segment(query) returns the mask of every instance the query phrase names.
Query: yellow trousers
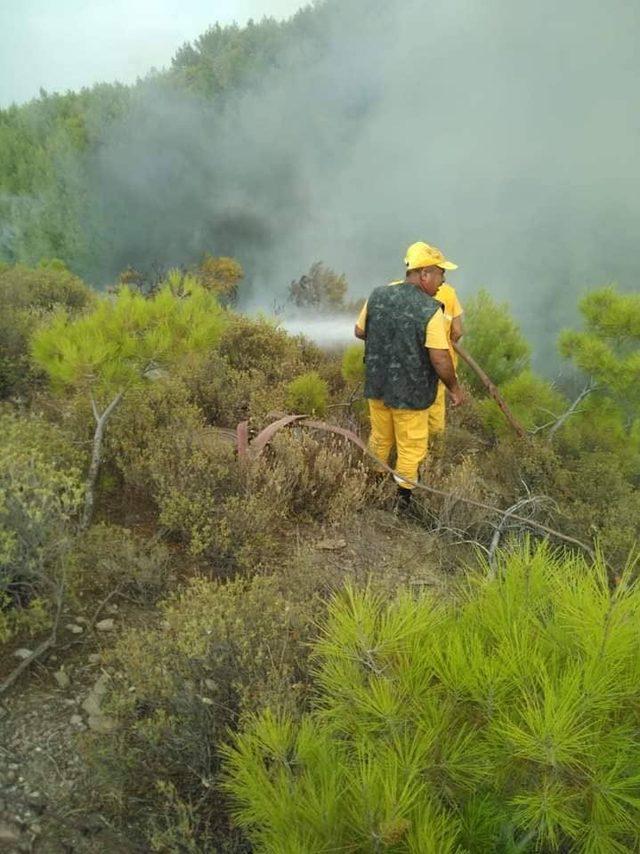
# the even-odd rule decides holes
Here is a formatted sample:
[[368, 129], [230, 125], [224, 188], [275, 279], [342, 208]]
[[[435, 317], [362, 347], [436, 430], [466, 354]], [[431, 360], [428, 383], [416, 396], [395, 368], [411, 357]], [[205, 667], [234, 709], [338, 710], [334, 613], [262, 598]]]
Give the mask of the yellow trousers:
[[428, 433], [430, 440], [435, 437], [444, 433], [445, 429], [446, 413], [446, 390], [443, 383], [439, 380], [437, 394], [433, 404], [428, 410], [429, 415], [428, 424]]
[[369, 407], [371, 423], [371, 433], [369, 441], [369, 447], [372, 453], [383, 462], [387, 464], [392, 449], [395, 443], [397, 455], [396, 469], [397, 475], [395, 479], [399, 485], [410, 489], [414, 487], [404, 480], [404, 477], [417, 482], [419, 466], [426, 457], [429, 429], [429, 409], [419, 410], [396, 409], [388, 407], [380, 400], [369, 400]]

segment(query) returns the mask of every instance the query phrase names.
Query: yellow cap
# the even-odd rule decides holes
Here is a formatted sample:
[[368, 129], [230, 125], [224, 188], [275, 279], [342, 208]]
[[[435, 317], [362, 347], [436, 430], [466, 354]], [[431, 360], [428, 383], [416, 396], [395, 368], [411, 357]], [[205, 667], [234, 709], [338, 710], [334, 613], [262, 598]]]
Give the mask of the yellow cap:
[[456, 270], [458, 265], [446, 259], [442, 252], [437, 248], [429, 245], [423, 242], [415, 242], [407, 250], [405, 260], [405, 264], [408, 271], [425, 267], [434, 266], [440, 267], [446, 270]]

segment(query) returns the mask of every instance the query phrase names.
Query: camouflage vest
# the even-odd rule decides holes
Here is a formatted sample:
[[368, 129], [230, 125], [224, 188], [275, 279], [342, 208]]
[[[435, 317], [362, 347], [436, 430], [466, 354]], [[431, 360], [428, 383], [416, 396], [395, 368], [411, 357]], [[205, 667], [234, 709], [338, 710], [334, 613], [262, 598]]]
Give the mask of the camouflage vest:
[[441, 304], [413, 285], [404, 283], [396, 285], [378, 287], [372, 293], [367, 304], [365, 351], [365, 387], [364, 394], [366, 398], [383, 400], [386, 405], [392, 408], [416, 410], [427, 409], [433, 402], [436, 395], [438, 378], [431, 364], [425, 342], [427, 324], [436, 311], [441, 310]]

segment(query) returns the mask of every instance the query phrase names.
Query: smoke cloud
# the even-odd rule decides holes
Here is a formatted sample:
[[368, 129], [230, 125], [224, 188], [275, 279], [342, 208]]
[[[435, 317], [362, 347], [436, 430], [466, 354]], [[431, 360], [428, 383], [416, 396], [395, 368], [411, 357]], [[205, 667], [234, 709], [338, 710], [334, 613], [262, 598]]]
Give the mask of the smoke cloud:
[[104, 283], [124, 267], [194, 262], [204, 251], [237, 256], [249, 274], [242, 298], [246, 307], [269, 309], [314, 261], [321, 260], [348, 277], [354, 297], [402, 274], [404, 248], [419, 238], [438, 245], [461, 266], [450, 278], [465, 300], [484, 285], [499, 299], [509, 299], [542, 363], [553, 350], [557, 330], [574, 319], [576, 302], [582, 291], [616, 280], [625, 289], [637, 289], [637, 235], [640, 231], [640, 90], [637, 85], [640, 5], [619, 1], [571, 0], [525, 4], [501, 0], [386, 0], [345, 0], [318, 7], [321, 29], [295, 42], [276, 70], [242, 95], [216, 106], [150, 85], [140, 90], [128, 120], [112, 128], [90, 165], [93, 218], [86, 223], [95, 241], [93, 278]]

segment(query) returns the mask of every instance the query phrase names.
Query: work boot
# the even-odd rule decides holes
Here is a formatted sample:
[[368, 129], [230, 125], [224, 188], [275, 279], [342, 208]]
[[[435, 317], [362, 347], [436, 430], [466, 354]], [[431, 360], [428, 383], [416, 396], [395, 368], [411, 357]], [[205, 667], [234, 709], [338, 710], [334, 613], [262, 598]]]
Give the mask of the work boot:
[[399, 486], [397, 490], [395, 505], [395, 511], [399, 516], [408, 517], [412, 516], [413, 507], [412, 504], [412, 490]]

